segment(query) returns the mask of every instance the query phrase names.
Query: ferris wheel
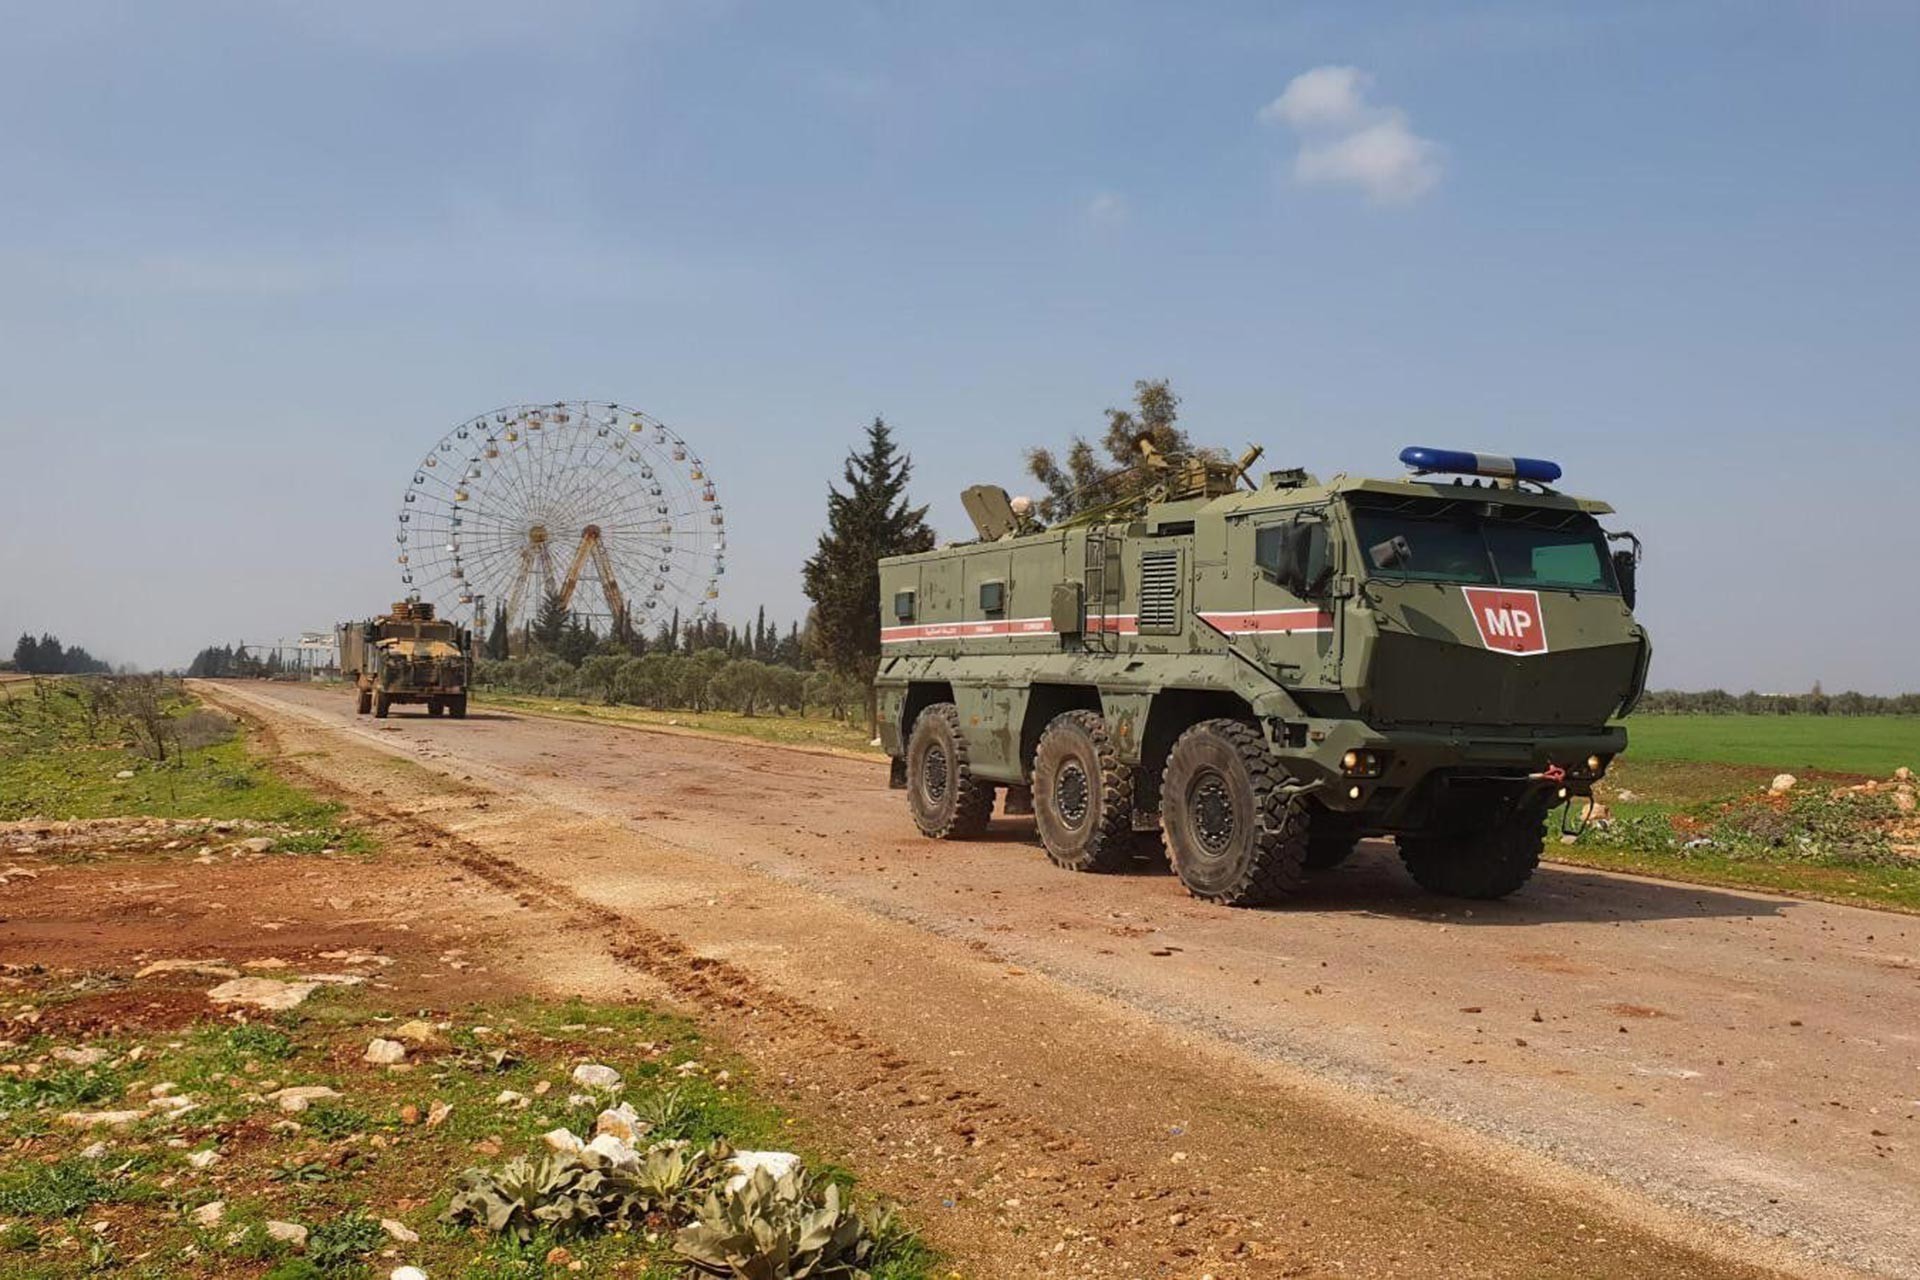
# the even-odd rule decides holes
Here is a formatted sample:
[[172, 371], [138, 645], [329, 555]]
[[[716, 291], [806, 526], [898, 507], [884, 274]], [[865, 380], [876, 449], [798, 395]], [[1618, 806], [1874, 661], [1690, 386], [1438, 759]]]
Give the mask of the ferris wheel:
[[724, 511], [706, 464], [681, 436], [650, 416], [611, 402], [570, 401], [507, 407], [468, 420], [447, 433], [418, 463], [403, 496], [395, 534], [400, 577], [407, 594], [439, 605], [443, 615], [470, 612], [480, 633], [495, 611], [504, 611], [510, 627], [526, 625], [554, 596], [577, 617], [642, 627], [680, 607], [704, 613], [718, 597], [726, 550]]

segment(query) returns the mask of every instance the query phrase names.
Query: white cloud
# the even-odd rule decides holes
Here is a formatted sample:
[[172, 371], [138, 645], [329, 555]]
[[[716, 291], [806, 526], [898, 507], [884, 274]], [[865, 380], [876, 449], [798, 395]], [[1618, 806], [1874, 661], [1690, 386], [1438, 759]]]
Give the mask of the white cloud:
[[1125, 221], [1131, 210], [1124, 196], [1113, 191], [1102, 191], [1093, 196], [1085, 207], [1085, 215], [1093, 223], [1105, 225], [1115, 225]]
[[1372, 200], [1382, 203], [1405, 203], [1419, 198], [1439, 182], [1442, 170], [1439, 146], [1413, 133], [1399, 113], [1327, 143], [1303, 145], [1294, 162], [1294, 177], [1303, 184], [1349, 185], [1359, 188]]
[[1430, 191], [1442, 179], [1443, 147], [1415, 133], [1404, 110], [1368, 102], [1373, 78], [1358, 68], [1332, 65], [1315, 68], [1296, 76], [1281, 95], [1259, 111], [1262, 122], [1289, 127], [1300, 144], [1293, 166], [1294, 179], [1304, 185], [1348, 186], [1359, 190], [1375, 203], [1408, 203]]
[[1356, 67], [1328, 65], [1312, 69], [1295, 77], [1283, 93], [1260, 111], [1260, 119], [1268, 123], [1281, 123], [1302, 131], [1324, 127], [1343, 127], [1361, 121], [1367, 113], [1365, 97], [1373, 78]]

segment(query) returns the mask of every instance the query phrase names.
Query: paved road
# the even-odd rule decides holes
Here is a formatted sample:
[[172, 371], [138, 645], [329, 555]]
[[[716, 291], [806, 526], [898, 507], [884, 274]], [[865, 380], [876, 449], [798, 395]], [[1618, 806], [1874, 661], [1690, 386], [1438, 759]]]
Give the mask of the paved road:
[[531, 790], [550, 802], [626, 821], [657, 841], [728, 859], [995, 952], [1154, 1017], [1429, 1111], [1766, 1236], [1785, 1236], [1814, 1253], [1892, 1275], [1920, 1276], [1920, 919], [1564, 868], [1547, 868], [1510, 902], [1467, 905], [1424, 896], [1408, 882], [1384, 844], [1321, 877], [1285, 909], [1234, 911], [1193, 902], [1165, 872], [1113, 877], [1073, 876], [1048, 864], [1026, 820], [1000, 820], [981, 841], [940, 845], [918, 839], [878, 763], [551, 719], [485, 713], [461, 722], [397, 714], [385, 723], [356, 718], [338, 690], [252, 684], [238, 689], [486, 782]]

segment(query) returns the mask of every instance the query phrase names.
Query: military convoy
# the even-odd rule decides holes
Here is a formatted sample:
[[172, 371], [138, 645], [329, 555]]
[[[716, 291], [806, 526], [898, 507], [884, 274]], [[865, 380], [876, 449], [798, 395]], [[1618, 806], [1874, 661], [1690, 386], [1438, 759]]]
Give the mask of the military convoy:
[[1023, 502], [985, 485], [963, 495], [980, 540], [881, 562], [882, 650], [877, 680], [881, 738], [918, 829], [931, 838], [965, 838], [983, 831], [1002, 792], [1007, 813], [1032, 813], [1049, 858], [1072, 871], [1114, 871], [1164, 850], [1191, 894], [1230, 906], [1273, 902], [1347, 857], [1363, 837], [1393, 836], [1412, 879], [1438, 894], [1494, 899], [1518, 889], [1537, 867], [1551, 811], [1590, 791], [1627, 742], [1616, 724], [1643, 693], [1652, 647], [1633, 611], [1638, 539], [1602, 528], [1608, 505], [1554, 490], [1561, 468], [1544, 461], [1412, 447], [1401, 454], [1407, 477], [1321, 481], [1297, 469], [1250, 478], [1255, 459], [1147, 457], [1124, 497], [1042, 529]]
[[385, 616], [340, 625], [336, 630], [342, 675], [355, 686], [356, 712], [385, 718], [394, 704], [425, 704], [430, 715], [467, 716], [470, 675], [471, 632], [453, 622], [436, 618], [433, 604], [415, 600], [396, 602]]

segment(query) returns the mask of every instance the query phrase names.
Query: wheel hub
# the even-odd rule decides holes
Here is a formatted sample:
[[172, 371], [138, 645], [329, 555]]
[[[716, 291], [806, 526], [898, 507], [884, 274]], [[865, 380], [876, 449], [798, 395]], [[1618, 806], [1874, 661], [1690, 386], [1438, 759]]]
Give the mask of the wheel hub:
[[1088, 776], [1078, 762], [1067, 762], [1059, 771], [1055, 786], [1055, 802], [1057, 811], [1070, 826], [1079, 827], [1087, 816], [1090, 805], [1090, 788]]
[[1190, 793], [1189, 808], [1194, 830], [1202, 846], [1211, 853], [1221, 852], [1232, 842], [1236, 825], [1230, 793], [1224, 779], [1216, 773], [1209, 772], [1200, 779]]
[[949, 772], [947, 755], [942, 747], [936, 745], [928, 748], [923, 759], [924, 790], [928, 799], [936, 803], [944, 797], [948, 786]]

